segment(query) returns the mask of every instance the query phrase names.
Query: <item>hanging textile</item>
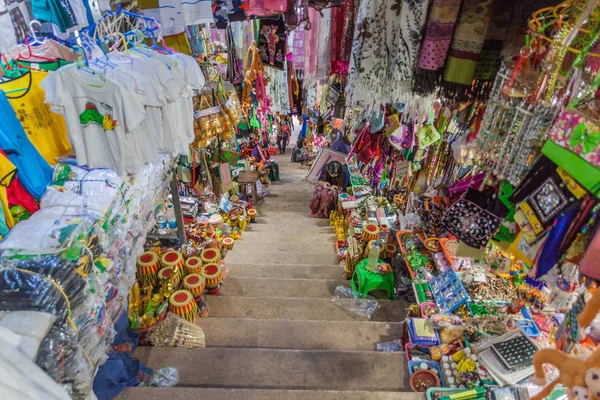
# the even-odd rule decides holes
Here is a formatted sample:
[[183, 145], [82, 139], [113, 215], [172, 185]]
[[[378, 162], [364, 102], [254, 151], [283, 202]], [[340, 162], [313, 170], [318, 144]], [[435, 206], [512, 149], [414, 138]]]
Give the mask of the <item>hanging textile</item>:
[[355, 23], [356, 12], [357, 8], [354, 0], [345, 0], [340, 7], [334, 7], [331, 12], [331, 73], [337, 74], [346, 75], [348, 71], [350, 57], [352, 45], [352, 41]]
[[286, 32], [285, 25], [283, 18], [273, 19], [262, 18], [260, 22], [258, 45], [259, 52], [264, 65], [279, 69], [280, 70], [284, 70], [285, 62], [286, 40]]
[[303, 26], [299, 26], [293, 31], [292, 54], [292, 64], [297, 67], [303, 68], [305, 64], [305, 42], [306, 32]]
[[420, 93], [432, 93], [439, 81], [447, 56], [462, 0], [433, 0], [430, 14], [427, 23], [425, 38], [421, 50], [415, 76], [414, 89]]
[[272, 113], [278, 112], [286, 115], [291, 112], [288, 91], [288, 85], [287, 68], [282, 71], [274, 70], [269, 71], [270, 81], [266, 88], [268, 94], [272, 100], [271, 109]]
[[348, 84], [348, 91], [352, 101], [360, 101], [388, 103], [396, 102], [401, 99], [406, 102], [407, 97], [412, 97], [410, 90], [410, 84], [417, 59], [421, 38], [419, 33], [425, 22], [428, 4], [428, 0], [406, 0], [389, 5], [383, 0], [367, 0], [361, 2], [357, 17], [356, 32], [353, 45]]
[[309, 85], [316, 83], [316, 76], [318, 57], [319, 30], [320, 16], [319, 12], [313, 8], [309, 8], [309, 14], [311, 29], [305, 33], [305, 56], [304, 79]]
[[474, 74], [474, 78], [476, 82], [474, 90], [476, 95], [486, 97], [496, 76], [501, 64], [501, 53], [510, 23], [511, 17], [514, 7], [514, 2], [510, 0], [508, 1], [495, 1], [492, 7], [492, 11], [490, 15], [490, 21], [485, 40], [483, 44], [480, 56], [478, 60]]
[[316, 75], [317, 79], [328, 78], [330, 71], [331, 49], [331, 8], [323, 9], [319, 24], [319, 36], [317, 56], [318, 63], [317, 64]]
[[25, 39], [29, 33], [29, 29], [28, 24], [31, 19], [26, 2], [20, 2], [8, 0], [0, 0], [0, 53], [8, 54], [17, 46], [17, 44]]
[[444, 83], [444, 87], [447, 97], [458, 97], [468, 94], [474, 77], [476, 65], [480, 55], [485, 39], [490, 18], [490, 13], [492, 9], [492, 0], [486, 0], [482, 2], [479, 0], [465, 0], [459, 18], [454, 34], [443, 76]]
[[412, 81], [422, 39], [421, 34], [425, 25], [429, 3], [429, 0], [404, 0], [400, 10], [397, 2], [388, 9], [386, 28], [388, 32], [388, 47], [390, 54], [387, 90], [391, 89], [391, 97], [387, 99], [393, 101], [406, 100], [406, 95], [410, 95]]

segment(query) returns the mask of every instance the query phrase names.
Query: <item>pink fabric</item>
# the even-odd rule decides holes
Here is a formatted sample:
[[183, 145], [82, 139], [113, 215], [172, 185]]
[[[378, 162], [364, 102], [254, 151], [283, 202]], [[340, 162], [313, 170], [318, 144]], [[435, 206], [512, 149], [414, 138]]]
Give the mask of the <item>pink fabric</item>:
[[[600, 160], [599, 143], [594, 134], [600, 131], [600, 127], [592, 120], [574, 110], [566, 110], [563, 111], [555, 121], [549, 132], [550, 139], [559, 145], [574, 152], [591, 164], [600, 168]], [[573, 138], [573, 133], [577, 126], [580, 137]], [[581, 132], [586, 132], [582, 135], [581, 136]]]
[[285, 0], [264, 0], [264, 8], [269, 11], [274, 11], [278, 13], [287, 13], [288, 8], [287, 5], [287, 1]]
[[306, 33], [305, 40], [306, 57], [305, 62], [305, 80], [308, 75], [315, 75], [317, 68], [317, 57], [319, 38], [319, 27], [320, 15], [318, 11], [311, 7], [309, 10], [309, 18], [311, 25], [311, 29]]
[[303, 68], [305, 64], [305, 42], [306, 34], [304, 29], [302, 25], [295, 29], [293, 33], [292, 52], [292, 65], [296, 68]]

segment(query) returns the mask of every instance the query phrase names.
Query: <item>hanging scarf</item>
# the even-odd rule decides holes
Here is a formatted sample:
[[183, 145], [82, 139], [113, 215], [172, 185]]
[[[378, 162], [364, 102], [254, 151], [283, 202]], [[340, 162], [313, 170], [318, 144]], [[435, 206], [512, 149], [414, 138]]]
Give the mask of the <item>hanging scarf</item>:
[[414, 87], [415, 91], [424, 94], [432, 93], [439, 82], [441, 71], [445, 63], [449, 48], [452, 40], [452, 36], [462, 1], [463, 0], [433, 0], [433, 2], [427, 24], [425, 38], [422, 46], [418, 63], [415, 73]]
[[487, 98], [501, 63], [501, 53], [506, 36], [510, 25], [511, 15], [514, 8], [514, 4], [512, 0], [507, 0], [501, 1], [495, 0], [493, 6], [490, 21], [486, 36], [476, 68], [474, 75], [475, 82], [473, 90], [475, 95], [479, 98]]
[[318, 61], [317, 65], [316, 74], [317, 79], [328, 78], [330, 71], [331, 47], [331, 8], [323, 9], [319, 24], [319, 35], [317, 57]]
[[311, 29], [305, 33], [305, 53], [304, 80], [311, 85], [316, 83], [316, 76], [318, 56], [319, 31], [320, 15], [318, 11], [311, 7], [309, 10], [310, 25]]
[[416, 63], [421, 39], [420, 34], [426, 19], [429, 0], [395, 0], [391, 5], [384, 0], [366, 0], [361, 2], [359, 7], [348, 80], [348, 91], [351, 101], [365, 101], [369, 104], [374, 102], [378, 103], [409, 102], [413, 96], [410, 89], [414, 68]]
[[274, 112], [278, 112], [288, 115], [290, 112], [290, 105], [288, 93], [288, 88], [287, 67], [283, 70], [271, 69], [269, 72], [270, 81], [266, 88], [268, 94], [272, 100], [271, 111]]
[[228, 24], [226, 31], [228, 51], [228, 63], [226, 79], [233, 84], [240, 84], [243, 80], [243, 65], [241, 60], [239, 59], [231, 26], [231, 24]]
[[331, 29], [331, 73], [335, 74], [346, 75], [348, 71], [350, 57], [352, 45], [353, 30], [355, 25], [356, 13], [355, 0], [344, 0], [341, 6], [332, 8]]
[[490, 13], [492, 9], [492, 0], [465, 0], [461, 11], [452, 42], [445, 68], [443, 77], [444, 83], [445, 96], [449, 98], [463, 98], [469, 95], [475, 72], [476, 65], [480, 55], [485, 39], [490, 18]]
[[390, 61], [389, 81], [387, 90], [391, 89], [391, 100], [398, 101], [406, 101], [411, 92], [411, 86], [422, 39], [421, 34], [425, 25], [429, 4], [429, 0], [403, 0], [400, 8], [400, 1], [396, 0], [394, 4], [388, 8], [388, 17], [386, 21], [386, 27], [391, 33], [387, 35], [391, 41], [388, 41], [388, 48], [393, 50], [391, 53], [392, 57]]
[[299, 26], [293, 31], [292, 48], [292, 62], [294, 66], [303, 68], [305, 64], [305, 40], [306, 36], [305, 31], [303, 26]]

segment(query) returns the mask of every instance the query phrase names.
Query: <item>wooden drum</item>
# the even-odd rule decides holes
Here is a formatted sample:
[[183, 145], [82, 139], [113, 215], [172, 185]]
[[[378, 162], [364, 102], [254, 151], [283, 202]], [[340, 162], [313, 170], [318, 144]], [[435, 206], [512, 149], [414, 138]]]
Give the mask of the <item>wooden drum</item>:
[[164, 253], [160, 260], [162, 267], [171, 267], [175, 272], [181, 276], [185, 275], [183, 272], [184, 260], [183, 255], [177, 251], [172, 250]]
[[159, 271], [158, 276], [161, 281], [164, 280], [172, 279], [173, 281], [173, 287], [176, 288], [178, 287], [181, 280], [181, 275], [175, 272], [173, 267], [164, 267]]
[[232, 250], [234, 246], [234, 239], [227, 237], [228, 238], [224, 238], [222, 241], [223, 246], [228, 250]]
[[218, 294], [220, 285], [222, 280], [222, 269], [220, 264], [210, 263], [204, 265], [202, 269], [202, 273], [206, 279], [206, 287], [208, 295], [214, 295]]
[[157, 273], [159, 269], [159, 259], [158, 255], [154, 252], [148, 251], [139, 256], [137, 260], [137, 271], [138, 277], [144, 286], [153, 286], [156, 282], [157, 277]]
[[188, 274], [197, 274], [201, 273], [201, 269], [203, 264], [201, 259], [202, 258], [194, 256], [190, 256], [185, 262], [185, 270], [186, 270]]
[[190, 292], [193, 296], [195, 300], [200, 300], [203, 294], [206, 284], [206, 279], [204, 275], [200, 274], [188, 274], [183, 280], [183, 287]]
[[209, 264], [219, 264], [221, 260], [221, 256], [219, 250], [215, 248], [205, 248], [201, 253], [201, 259], [204, 265]]
[[362, 239], [367, 243], [372, 240], [376, 240], [378, 238], [379, 232], [380, 230], [378, 226], [372, 223], [368, 223], [363, 227], [362, 234]]
[[385, 249], [386, 257], [386, 258], [390, 258], [395, 256], [397, 252], [397, 246], [393, 244], [387, 244]]
[[255, 209], [251, 208], [253, 209], [248, 209], [247, 214], [250, 218], [251, 221], [254, 221], [257, 215], [257, 213], [256, 209]]
[[193, 323], [196, 319], [198, 314], [198, 307], [194, 299], [192, 294], [187, 290], [178, 290], [171, 295], [169, 299], [169, 311], [180, 316]]

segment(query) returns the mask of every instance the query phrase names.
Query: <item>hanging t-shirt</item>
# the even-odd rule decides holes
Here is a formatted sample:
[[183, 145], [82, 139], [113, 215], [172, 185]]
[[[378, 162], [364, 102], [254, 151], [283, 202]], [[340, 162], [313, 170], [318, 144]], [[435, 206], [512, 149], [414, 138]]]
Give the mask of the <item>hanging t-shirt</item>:
[[18, 175], [22, 184], [29, 193], [36, 198], [40, 198], [52, 178], [52, 169], [50, 166], [33, 145], [29, 139], [4, 93], [0, 89], [0, 147], [7, 155], [9, 159], [18, 169]]
[[[39, 210], [39, 207], [32, 195], [28, 193], [19, 180], [18, 174], [13, 176], [11, 181], [7, 187], [6, 192], [7, 197], [9, 206], [21, 206], [27, 210], [31, 214]], [[0, 156], [6, 158], [6, 154], [0, 149]]]
[[[0, 82], [0, 90], [9, 93], [7, 97], [26, 133], [31, 142], [49, 164], [53, 165], [57, 163], [57, 158], [71, 152], [72, 148], [67, 137], [64, 117], [53, 112], [48, 104], [44, 103], [45, 93], [40, 85], [42, 80], [48, 75], [44, 72], [32, 71], [18, 78], [5, 82]], [[19, 89], [25, 89], [21, 91], [10, 93], [8, 92]]]
[[109, 79], [99, 77], [73, 65], [65, 67], [49, 75], [41, 84], [46, 92], [46, 102], [52, 105], [53, 110], [64, 114], [69, 138], [73, 146], [79, 165], [86, 165], [91, 168], [109, 168], [121, 175], [125, 174], [125, 164], [124, 159], [134, 153], [126, 136], [144, 120], [145, 110], [138, 97], [124, 89]]
[[34, 18], [44, 22], [52, 22], [63, 32], [74, 26], [73, 18], [69, 13], [60, 0], [31, 0], [32, 13]]

